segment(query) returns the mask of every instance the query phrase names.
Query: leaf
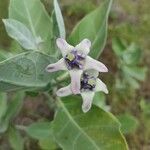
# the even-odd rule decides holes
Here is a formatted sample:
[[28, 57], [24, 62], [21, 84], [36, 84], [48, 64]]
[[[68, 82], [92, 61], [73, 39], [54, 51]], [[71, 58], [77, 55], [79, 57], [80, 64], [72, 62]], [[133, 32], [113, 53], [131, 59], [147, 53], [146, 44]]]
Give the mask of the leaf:
[[139, 104], [142, 111], [145, 115], [150, 116], [150, 102], [148, 100], [147, 102], [143, 99], [142, 99]]
[[48, 36], [48, 35], [52, 33], [52, 24], [50, 19], [44, 7], [40, 1], [41, 0], [12, 0], [10, 1], [9, 12], [9, 17], [11, 18], [19, 21], [26, 25], [31, 31], [35, 38], [40, 36], [43, 39], [41, 40], [46, 40]]
[[[51, 40], [53, 35], [52, 30], [52, 22], [50, 17], [49, 16], [40, 0], [12, 0], [10, 1], [9, 10], [9, 18], [15, 19], [21, 22], [29, 28], [35, 38], [39, 37], [40, 39], [41, 37], [42, 43], [40, 40], [39, 42], [41, 42], [39, 46], [39, 50], [44, 51], [42, 52], [48, 53], [52, 55], [54, 52], [53, 48], [52, 50], [51, 47]], [[38, 39], [36, 40], [38, 41]]]
[[19, 54], [12, 58], [10, 58], [0, 63], [0, 71], [1, 69], [0, 76], [0, 91], [8, 91], [26, 89], [40, 89], [45, 88], [48, 84], [53, 78], [53, 74], [49, 74], [45, 69], [47, 65], [54, 62], [55, 60], [54, 58], [47, 55], [41, 53], [37, 51], [31, 51], [33, 52], [28, 52]]
[[63, 18], [60, 7], [59, 6], [58, 1], [56, 0], [54, 0], [54, 12], [56, 19], [59, 31], [59, 33], [60, 37], [65, 39], [66, 35], [65, 27]]
[[112, 41], [112, 48], [115, 53], [118, 57], [122, 57], [124, 50], [125, 52], [126, 46], [125, 41], [121, 40], [123, 39], [117, 38], [113, 38]]
[[39, 140], [39, 145], [42, 150], [56, 150], [58, 147], [54, 141], [51, 137], [47, 137], [49, 138]]
[[25, 130], [27, 134], [33, 138], [41, 140], [42, 139], [44, 139], [50, 137], [52, 134], [52, 126], [51, 122], [36, 122], [38, 123], [34, 123], [28, 126], [28, 128], [27, 126]]
[[70, 43], [75, 45], [79, 43], [79, 42], [85, 38], [87, 38], [92, 41], [92, 46], [91, 50], [90, 55], [95, 58], [98, 58], [104, 47], [106, 41], [107, 31], [107, 22], [110, 9], [112, 2], [112, 0], [105, 0], [103, 4], [102, 4], [95, 10], [86, 16], [76, 25], [71, 34], [69, 38]]
[[[129, 75], [124, 75], [124, 80], [127, 81], [128, 84], [130, 85], [131, 89], [138, 89], [140, 86], [139, 82], [134, 78]], [[127, 84], [127, 88], [130, 88], [128, 86]]]
[[122, 68], [125, 74], [127, 74], [136, 79], [142, 81], [144, 80], [146, 75], [146, 71], [147, 69], [146, 68], [134, 67], [127, 66], [123, 66]]
[[26, 49], [31, 50], [29, 49], [33, 50], [37, 50], [38, 48], [38, 43], [36, 43], [36, 38], [34, 37], [33, 36], [29, 29], [23, 24], [20, 22], [16, 20], [12, 19], [3, 19], [3, 21], [5, 25], [6, 30], [9, 36], [18, 41], [21, 46]]
[[19, 132], [19, 130], [18, 132], [15, 128], [11, 127], [10, 128], [8, 132], [9, 142], [11, 146], [13, 149], [14, 150], [23, 150], [24, 148], [24, 142]]
[[9, 125], [9, 122], [17, 115], [20, 110], [22, 106], [24, 97], [24, 93], [23, 92], [20, 92], [16, 93], [16, 95], [14, 97], [13, 96], [11, 100], [8, 104], [6, 112], [2, 119], [2, 121], [0, 123], [0, 133], [2, 133], [6, 131]]
[[121, 114], [118, 116], [117, 117], [121, 124], [121, 131], [125, 134], [127, 134], [135, 132], [136, 128], [137, 130], [138, 124], [138, 120], [133, 116], [129, 114]]
[[7, 97], [6, 93], [0, 93], [0, 123], [2, 118], [5, 114], [7, 109]]
[[78, 150], [82, 150], [86, 149], [91, 150], [97, 150], [101, 149], [110, 150], [114, 149], [115, 150], [126, 150], [128, 149], [124, 138], [120, 131], [120, 126], [118, 121], [109, 113], [97, 107], [93, 106], [91, 110], [87, 113], [86, 114], [82, 112], [81, 107], [81, 100], [73, 98], [74, 97], [67, 97], [69, 98], [64, 98], [64, 101], [58, 100], [58, 110], [55, 115], [53, 127], [53, 131], [55, 136], [55, 138], [59, 145], [65, 150], [70, 150], [74, 149]]
[[13, 56], [13, 54], [9, 52], [5, 51], [4, 51], [0, 49], [0, 62], [8, 58]]
[[126, 63], [126, 64], [131, 65], [135, 65], [139, 63], [141, 56], [141, 52], [140, 48], [136, 45], [134, 44], [136, 43], [132, 43], [129, 47], [128, 46], [126, 50], [125, 50], [123, 54], [123, 58]]
[[106, 111], [109, 111], [110, 109], [110, 107], [106, 105], [106, 99], [104, 94], [100, 92], [97, 92], [97, 94], [96, 92], [93, 100], [93, 103], [94, 105], [103, 109]]

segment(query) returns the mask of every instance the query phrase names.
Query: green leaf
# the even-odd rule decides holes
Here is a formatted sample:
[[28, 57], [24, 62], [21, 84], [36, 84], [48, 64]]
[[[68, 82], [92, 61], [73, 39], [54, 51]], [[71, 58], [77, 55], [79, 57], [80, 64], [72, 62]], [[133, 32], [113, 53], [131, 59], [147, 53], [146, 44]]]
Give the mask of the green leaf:
[[57, 145], [52, 138], [53, 137], [47, 137], [49, 138], [39, 140], [39, 145], [42, 150], [55, 150], [59, 147]]
[[138, 63], [139, 63], [141, 56], [141, 51], [139, 47], [134, 43], [133, 43], [128, 47], [127, 48], [124, 52], [123, 54], [123, 58], [126, 63], [126, 64], [130, 65], [134, 65]]
[[147, 69], [146, 68], [134, 67], [127, 66], [123, 66], [123, 68], [122, 68], [125, 74], [127, 74], [136, 79], [142, 81], [144, 80], [146, 75], [146, 71]]
[[110, 109], [110, 107], [106, 105], [106, 100], [105, 95], [101, 92], [97, 92], [97, 94], [96, 92], [93, 100], [93, 104], [105, 110], [105, 111], [109, 111]]
[[9, 142], [13, 150], [23, 150], [24, 148], [24, 142], [19, 132], [19, 130], [18, 132], [15, 128], [11, 127], [10, 127], [8, 132]]
[[47, 55], [41, 53], [37, 51], [31, 51], [33, 52], [28, 52], [19, 54], [12, 58], [10, 58], [0, 63], [0, 91], [8, 91], [26, 89], [41, 89], [46, 87], [49, 82], [53, 79], [53, 74], [49, 74], [45, 69], [47, 65], [54, 62], [54, 58]]
[[36, 38], [34, 37], [33, 36], [29, 29], [23, 24], [20, 22], [16, 20], [12, 19], [3, 19], [3, 21], [5, 25], [6, 30], [9, 36], [18, 41], [21, 46], [26, 49], [28, 49], [37, 50], [38, 48], [38, 43], [36, 43]]
[[44, 139], [50, 137], [52, 134], [52, 126], [51, 122], [36, 122], [38, 123], [34, 123], [28, 126], [28, 128], [27, 126], [25, 130], [27, 134], [33, 138], [41, 140], [42, 139]]
[[38, 37], [39, 37], [42, 39], [42, 43], [40, 43], [39, 48], [42, 51], [46, 53], [53, 54], [55, 50], [51, 49], [51, 40], [53, 35], [52, 30], [52, 22], [49, 16], [40, 0], [12, 0], [10, 1], [9, 10], [9, 18], [11, 18], [19, 21], [26, 25], [32, 33], [35, 38]]
[[138, 124], [138, 120], [133, 116], [129, 114], [121, 114], [118, 116], [117, 117], [121, 124], [121, 131], [125, 134], [127, 134], [135, 132], [136, 128], [137, 130]]
[[17, 115], [20, 110], [22, 106], [24, 97], [24, 93], [23, 92], [19, 92], [17, 93], [13, 96], [11, 100], [8, 104], [6, 112], [2, 119], [2, 121], [0, 123], [0, 133], [2, 133], [6, 131], [9, 125], [9, 122]]
[[6, 93], [0, 93], [0, 123], [2, 118], [5, 114], [7, 109], [7, 97]]
[[5, 51], [4, 51], [0, 49], [0, 61], [3, 61], [8, 58], [13, 56], [13, 54], [9, 52]]
[[61, 37], [65, 39], [66, 35], [65, 27], [63, 17], [61, 11], [61, 9], [60, 8], [57, 0], [54, 0], [54, 12], [56, 19], [59, 31], [60, 38]]
[[114, 149], [115, 150], [128, 150], [127, 145], [125, 140], [123, 136], [120, 131], [120, 125], [113, 115], [97, 107], [93, 106], [91, 110], [85, 114], [85, 113], [82, 112], [81, 107], [81, 98], [80, 100], [76, 98], [70, 97], [66, 98], [65, 97], [63, 101], [59, 100], [58, 101], [58, 110], [55, 115], [53, 127], [53, 130], [55, 137], [56, 140], [61, 147], [66, 150], [71, 150], [73, 149], [82, 150], [86, 149], [91, 150], [97, 150], [101, 149], [110, 150]]
[[[125, 75], [124, 78], [125, 82], [126, 80], [128, 84], [127, 87], [128, 88], [129, 88], [128, 86], [129, 84], [132, 89], [138, 89], [140, 86], [139, 82], [134, 78], [129, 75]], [[122, 83], [121, 82], [121, 84], [122, 84]]]
[[79, 43], [79, 42], [85, 38], [87, 38], [92, 41], [92, 46], [91, 50], [90, 55], [95, 58], [98, 58], [104, 47], [106, 41], [107, 33], [107, 22], [110, 9], [112, 2], [112, 0], [105, 0], [98, 8], [83, 18], [75, 27], [69, 38], [70, 43], [75, 45]]
[[120, 57], [122, 56], [124, 51], [125, 51], [126, 47], [125, 41], [121, 40], [123, 39], [117, 38], [113, 38], [112, 41], [112, 48], [116, 55]]
[[40, 1], [41, 0], [12, 0], [10, 1], [9, 12], [9, 17], [11, 18], [19, 21], [26, 25], [31, 31], [35, 38], [40, 36], [43, 39], [41, 40], [46, 40], [48, 36], [48, 35], [52, 33], [52, 24], [50, 19], [43, 5]]
[[143, 98], [140, 102], [140, 104], [139, 104], [141, 109], [145, 115], [150, 116], [150, 102], [149, 101], [145, 101]]

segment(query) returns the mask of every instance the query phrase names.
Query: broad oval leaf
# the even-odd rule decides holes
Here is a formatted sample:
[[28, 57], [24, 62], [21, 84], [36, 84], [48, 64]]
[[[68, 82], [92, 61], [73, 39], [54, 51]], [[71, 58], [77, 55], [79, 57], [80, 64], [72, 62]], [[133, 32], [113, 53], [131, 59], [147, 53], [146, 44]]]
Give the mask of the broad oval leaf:
[[48, 36], [48, 35], [52, 33], [52, 24], [50, 19], [44, 7], [40, 1], [41, 0], [10, 0], [9, 13], [9, 17], [13, 19], [15, 19], [21, 22], [27, 26], [31, 31], [35, 38], [40, 36], [43, 39], [41, 40], [46, 40]]
[[69, 41], [70, 43], [75, 45], [85, 38], [86, 38], [90, 39], [92, 43], [92, 47], [91, 50], [90, 55], [95, 58], [98, 58], [104, 47], [106, 41], [107, 33], [107, 22], [110, 9], [112, 2], [112, 0], [105, 0], [98, 8], [83, 18], [75, 27], [69, 38]]
[[55, 137], [56, 140], [61, 147], [65, 150], [101, 150], [99, 149], [106, 150], [127, 150], [128, 148], [125, 140], [123, 136], [120, 131], [120, 125], [113, 115], [97, 107], [93, 106], [91, 110], [88, 113], [84, 114], [81, 109], [81, 101], [76, 98], [77, 99], [75, 99], [71, 97], [69, 98], [64, 98], [64, 101], [58, 100], [58, 104], [59, 108], [56, 114], [54, 119], [53, 130]]
[[22, 53], [6, 60], [0, 63], [0, 91], [8, 91], [26, 89], [41, 89], [45, 87], [53, 78], [53, 74], [49, 74], [45, 69], [47, 65], [54, 62], [55, 60], [54, 58], [37, 51], [34, 51], [30, 52]]
[[[30, 30], [35, 38], [36, 38], [38, 43], [39, 43], [38, 49], [44, 52], [52, 55], [54, 52], [54, 48], [53, 50], [51, 44], [53, 43], [51, 42], [53, 34], [52, 33], [52, 22], [49, 16], [40, 0], [10, 0], [9, 11], [9, 18], [15, 19], [21, 22], [27, 26]], [[40, 38], [40, 42], [39, 40]]]
[[36, 39], [32, 34], [28, 28], [22, 23], [16, 20], [12, 19], [3, 19], [3, 21], [5, 25], [6, 30], [9, 36], [18, 41], [21, 46], [26, 49], [38, 50], [36, 49], [38, 49], [38, 45], [36, 43]]

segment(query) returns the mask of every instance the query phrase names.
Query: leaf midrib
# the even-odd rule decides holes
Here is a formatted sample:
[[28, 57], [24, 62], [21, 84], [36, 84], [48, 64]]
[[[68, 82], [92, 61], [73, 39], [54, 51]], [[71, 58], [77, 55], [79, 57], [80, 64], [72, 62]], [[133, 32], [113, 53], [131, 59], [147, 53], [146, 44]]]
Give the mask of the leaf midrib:
[[26, 3], [25, 0], [23, 0], [23, 1], [28, 18], [28, 21], [31, 28], [32, 34], [33, 32], [34, 37], [36, 37], [36, 33], [34, 29], [34, 26], [32, 21], [31, 16]]
[[85, 135], [85, 136], [90, 142], [91, 143], [92, 143], [94, 147], [98, 150], [100, 150], [100, 148], [96, 145], [95, 141], [92, 140], [87, 134], [88, 133], [85, 133], [82, 129], [76, 122], [72, 117], [68, 111], [63, 103], [59, 98], [58, 101], [58, 102], [62, 107], [64, 111], [67, 115], [68, 117], [75, 126], [80, 130], [83, 135]]

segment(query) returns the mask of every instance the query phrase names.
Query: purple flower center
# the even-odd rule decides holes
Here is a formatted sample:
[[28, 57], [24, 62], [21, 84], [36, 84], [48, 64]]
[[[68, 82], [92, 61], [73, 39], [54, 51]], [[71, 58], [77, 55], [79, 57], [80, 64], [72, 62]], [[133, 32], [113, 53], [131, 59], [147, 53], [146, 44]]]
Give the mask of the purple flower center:
[[83, 69], [84, 61], [85, 63], [85, 56], [84, 55], [79, 53], [75, 50], [72, 51], [65, 56], [65, 60], [67, 67], [69, 70], [74, 69]]
[[81, 79], [81, 90], [85, 90], [83, 91], [88, 90], [93, 91], [94, 87], [95, 89], [96, 83], [96, 78], [92, 76], [90, 76], [86, 73], [83, 73], [83, 75]]

